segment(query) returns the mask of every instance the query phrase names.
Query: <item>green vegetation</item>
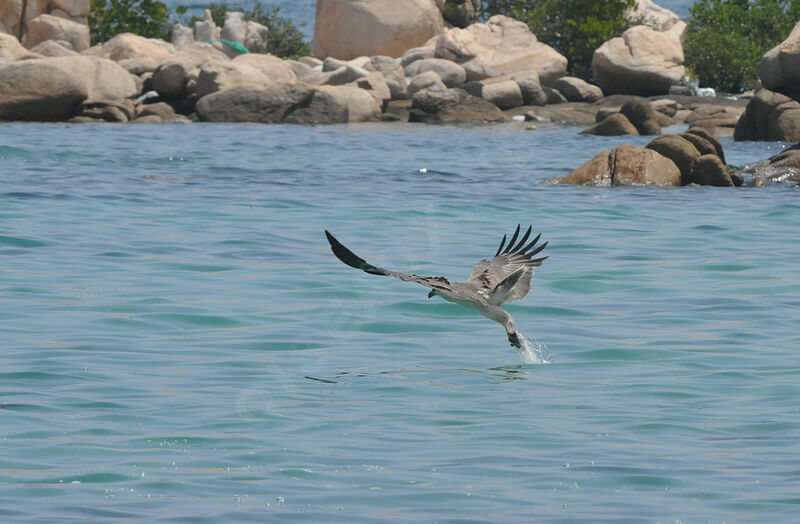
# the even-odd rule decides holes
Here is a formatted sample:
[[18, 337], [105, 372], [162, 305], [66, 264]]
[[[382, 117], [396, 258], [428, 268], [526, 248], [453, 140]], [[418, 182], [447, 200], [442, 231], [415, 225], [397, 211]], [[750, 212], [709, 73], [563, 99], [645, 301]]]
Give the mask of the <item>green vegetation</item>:
[[623, 14], [636, 5], [635, 0], [484, 0], [484, 15], [502, 14], [516, 18], [528, 24], [532, 31], [540, 41], [551, 46], [568, 59], [569, 73], [587, 80], [591, 80], [591, 62], [594, 51], [607, 40], [619, 36], [625, 29], [637, 23], [628, 22]]
[[711, 86], [723, 91], [736, 93], [753, 87], [758, 78], [758, 67], [763, 54], [786, 38], [795, 24], [800, 18], [800, 1], [790, 0], [698, 0], [690, 9], [687, 21], [689, 25], [685, 48], [686, 64], [690, 71], [699, 78], [702, 85]]
[[[211, 12], [214, 22], [221, 27], [224, 23], [225, 13], [229, 11], [239, 11], [244, 13], [246, 20], [256, 22], [265, 26], [269, 29], [267, 48], [271, 54], [284, 58], [295, 58], [311, 54], [311, 50], [308, 44], [303, 39], [303, 35], [294, 23], [290, 20], [280, 16], [278, 7], [265, 7], [258, 1], [250, 11], [238, 5], [233, 5], [223, 2], [221, 3], [211, 3], [207, 7]], [[195, 17], [190, 20], [189, 25], [191, 26], [201, 18]]]
[[91, 0], [90, 7], [89, 25], [93, 45], [104, 42], [120, 33], [131, 32], [144, 37], [167, 39], [169, 34], [170, 25], [169, 20], [170, 12], [164, 3], [156, 0]]

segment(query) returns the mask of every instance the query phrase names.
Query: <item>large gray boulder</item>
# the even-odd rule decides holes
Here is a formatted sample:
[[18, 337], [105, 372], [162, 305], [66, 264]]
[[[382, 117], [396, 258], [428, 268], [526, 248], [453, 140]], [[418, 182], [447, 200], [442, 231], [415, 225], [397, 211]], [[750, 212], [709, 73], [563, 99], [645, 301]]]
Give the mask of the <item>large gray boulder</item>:
[[435, 41], [437, 57], [453, 61], [463, 66], [467, 74], [467, 81], [480, 80], [526, 70], [536, 71], [543, 84], [550, 85], [558, 78], [566, 74], [567, 59], [549, 46], [538, 41], [525, 23], [502, 15], [492, 16], [486, 23], [474, 23], [465, 29], [455, 28], [446, 30]]
[[238, 64], [246, 64], [258, 70], [272, 83], [293, 82], [297, 80], [298, 76], [294, 69], [289, 62], [273, 55], [250, 53], [252, 54], [242, 54], [233, 59], [231, 63]]
[[785, 141], [796, 142], [800, 141], [800, 103], [790, 97], [765, 89], [760, 89], [749, 102], [743, 115], [739, 118], [734, 133], [735, 140], [752, 140]]
[[800, 94], [800, 23], [799, 21], [785, 40], [766, 53], [759, 64], [759, 75], [764, 88], [773, 91], [790, 92], [796, 95]]
[[636, 26], [627, 30], [620, 36], [607, 41], [594, 52], [592, 63], [593, 79], [606, 95], [615, 94], [631, 94], [645, 96], [667, 94], [671, 86], [678, 83], [685, 74], [683, 49], [680, 40], [671, 34], [657, 31], [647, 26]]
[[77, 75], [85, 86], [90, 100], [114, 100], [132, 98], [138, 94], [135, 80], [131, 74], [114, 61], [93, 56], [79, 55], [61, 57], [43, 58], [38, 60], [61, 68]]
[[4, 64], [0, 63], [0, 121], [62, 121], [74, 116], [80, 109], [82, 103], [89, 95], [86, 82], [74, 72], [54, 64], [48, 60], [26, 60]]
[[507, 120], [506, 116], [497, 106], [486, 100], [471, 95], [459, 88], [448, 89], [434, 88], [429, 88], [416, 93], [413, 98], [409, 121], [435, 124], [458, 123], [473, 123], [502, 122]]
[[347, 60], [361, 56], [386, 55], [396, 57], [401, 55], [407, 50], [421, 45], [444, 29], [444, 22], [441, 13], [434, 0], [318, 0], [316, 4], [316, 17], [313, 41], [313, 54], [320, 58], [333, 57]]
[[217, 92], [204, 97], [198, 101], [196, 109], [201, 120], [212, 122], [246, 122], [312, 124], [328, 124], [345, 123], [349, 121], [348, 101], [344, 97], [301, 82], [273, 84], [263, 89], [244, 87], [239, 87]]

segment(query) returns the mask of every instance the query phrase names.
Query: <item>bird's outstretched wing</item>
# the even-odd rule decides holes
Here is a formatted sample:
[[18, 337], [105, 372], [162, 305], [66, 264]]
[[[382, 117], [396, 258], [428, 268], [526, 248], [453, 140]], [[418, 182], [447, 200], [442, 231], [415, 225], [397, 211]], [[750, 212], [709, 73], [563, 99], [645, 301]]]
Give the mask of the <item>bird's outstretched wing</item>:
[[349, 266], [362, 270], [370, 274], [393, 277], [403, 281], [415, 282], [432, 289], [448, 292], [452, 292], [452, 287], [450, 282], [443, 276], [429, 277], [406, 273], [388, 270], [372, 265], [368, 263], [339, 242], [329, 231], [325, 230], [325, 234], [336, 257]]
[[547, 257], [532, 258], [546, 247], [547, 242], [536, 246], [542, 234], [537, 235], [533, 240], [526, 244], [532, 232], [532, 225], [518, 241], [521, 227], [518, 225], [511, 239], [506, 247], [507, 236], [504, 236], [495, 256], [491, 259], [484, 259], [474, 266], [468, 282], [477, 286], [490, 302], [498, 304], [518, 300], [526, 296], [529, 291], [534, 268], [540, 266]]

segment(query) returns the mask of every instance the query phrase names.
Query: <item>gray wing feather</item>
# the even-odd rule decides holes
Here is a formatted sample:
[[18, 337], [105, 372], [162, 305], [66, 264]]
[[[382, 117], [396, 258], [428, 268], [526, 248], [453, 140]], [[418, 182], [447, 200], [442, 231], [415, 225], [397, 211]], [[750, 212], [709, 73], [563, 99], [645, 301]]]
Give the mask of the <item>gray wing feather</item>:
[[546, 247], [547, 241], [537, 247], [541, 234], [537, 235], [530, 243], [525, 244], [533, 230], [530, 226], [520, 241], [516, 242], [520, 229], [519, 225], [505, 250], [501, 253], [505, 244], [506, 239], [505, 235], [495, 257], [488, 260], [484, 259], [474, 266], [468, 282], [479, 288], [481, 294], [488, 296], [513, 273], [523, 267], [529, 268], [517, 282], [507, 295], [506, 302], [515, 301], [523, 298], [529, 293], [534, 268], [540, 266], [547, 257], [532, 258]]
[[390, 276], [403, 281], [415, 282], [432, 289], [452, 292], [452, 287], [450, 282], [446, 278], [441, 276], [433, 277], [428, 277], [412, 274], [388, 270], [370, 264], [358, 256], [338, 241], [327, 229], [325, 233], [333, 252], [343, 263], [371, 274], [383, 276]]

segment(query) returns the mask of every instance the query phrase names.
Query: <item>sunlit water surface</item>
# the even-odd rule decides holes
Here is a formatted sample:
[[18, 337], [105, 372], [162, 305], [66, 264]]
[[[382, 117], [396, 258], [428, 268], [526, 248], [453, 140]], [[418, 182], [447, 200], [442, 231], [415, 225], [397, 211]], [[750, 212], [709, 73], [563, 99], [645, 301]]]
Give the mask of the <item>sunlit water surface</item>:
[[[310, 127], [243, 125], [63, 125], [5, 124], [0, 136], [0, 520], [52, 522], [121, 520], [179, 522], [438, 520], [465, 521], [795, 522], [800, 508], [800, 272], [800, 190], [789, 188], [584, 188], [542, 184], [621, 142], [646, 143], [647, 137], [580, 137], [575, 128], [544, 127], [526, 132], [523, 124], [476, 128], [381, 125]], [[360, 256], [388, 268], [465, 280], [477, 260], [493, 255], [501, 237], [519, 223], [534, 225], [550, 243], [529, 297], [508, 307], [537, 358], [527, 358], [509, 346], [502, 326], [456, 305], [428, 297], [424, 287], [358, 272], [333, 258], [322, 231], [328, 228]], [[729, 163], [742, 164], [772, 155], [784, 144], [724, 142]]]

